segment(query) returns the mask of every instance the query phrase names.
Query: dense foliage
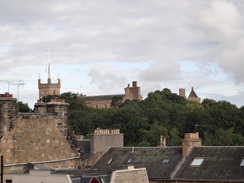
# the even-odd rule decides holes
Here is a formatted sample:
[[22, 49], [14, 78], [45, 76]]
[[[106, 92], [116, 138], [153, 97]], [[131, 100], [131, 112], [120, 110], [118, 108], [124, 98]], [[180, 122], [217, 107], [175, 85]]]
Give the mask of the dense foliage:
[[161, 91], [156, 91], [148, 94], [147, 98], [142, 101], [133, 101], [127, 100], [123, 103], [118, 103], [118, 99], [113, 100], [113, 108], [101, 109], [95, 109], [86, 106], [84, 100], [79, 94], [69, 93], [63, 93], [60, 97], [64, 99], [70, 104], [68, 114], [70, 128], [76, 131], [76, 133], [81, 134], [88, 138], [93, 131], [97, 127], [110, 129], [119, 128], [122, 133], [124, 133], [124, 141], [126, 146], [156, 146], [158, 143], [161, 135], [166, 136], [168, 146], [173, 146], [180, 145], [184, 133], [198, 131], [202, 140], [204, 145], [244, 145], [244, 107], [239, 108], [229, 102], [223, 101], [217, 101], [210, 99], [204, 99], [201, 104], [199, 103], [187, 101], [184, 98], [173, 93], [168, 88]]
[[28, 105], [27, 103], [24, 103], [20, 101], [17, 103], [18, 111], [19, 112], [32, 112], [32, 110]]

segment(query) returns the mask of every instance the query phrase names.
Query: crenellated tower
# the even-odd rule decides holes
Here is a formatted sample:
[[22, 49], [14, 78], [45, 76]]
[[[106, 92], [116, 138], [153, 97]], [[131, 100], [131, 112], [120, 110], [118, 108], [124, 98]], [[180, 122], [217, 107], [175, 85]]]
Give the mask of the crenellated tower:
[[39, 77], [38, 81], [39, 97], [39, 99], [44, 97], [48, 95], [60, 95], [61, 82], [58, 78], [56, 83], [52, 83], [51, 79], [50, 64], [49, 62], [48, 67], [48, 76], [47, 83], [41, 83], [41, 79]]
[[125, 95], [123, 99], [126, 100], [126, 99], [133, 100], [137, 100], [141, 101], [142, 99], [142, 97], [140, 91], [140, 87], [137, 86], [137, 82], [135, 81], [132, 82], [132, 87], [130, 87], [129, 83], [128, 86], [124, 89], [125, 91]]

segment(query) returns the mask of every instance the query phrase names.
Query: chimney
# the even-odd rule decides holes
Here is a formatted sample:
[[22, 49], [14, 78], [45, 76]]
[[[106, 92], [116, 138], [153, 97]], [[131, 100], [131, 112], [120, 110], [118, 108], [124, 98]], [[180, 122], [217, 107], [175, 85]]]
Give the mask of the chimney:
[[166, 144], [166, 136], [161, 135], [160, 138], [159, 146], [164, 146], [165, 148]]
[[184, 139], [182, 141], [182, 155], [185, 156], [191, 151], [192, 147], [197, 146], [201, 146], [201, 144], [202, 140], [199, 137], [199, 133], [197, 132], [195, 133], [185, 133], [184, 135]]
[[133, 81], [132, 84], [133, 87], [137, 87], [137, 81]]

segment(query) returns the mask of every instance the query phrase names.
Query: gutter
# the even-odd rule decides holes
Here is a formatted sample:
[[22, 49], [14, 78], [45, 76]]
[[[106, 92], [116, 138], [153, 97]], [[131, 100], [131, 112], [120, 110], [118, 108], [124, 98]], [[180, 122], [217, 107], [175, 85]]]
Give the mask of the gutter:
[[45, 161], [35, 162], [21, 163], [10, 164], [4, 165], [4, 167], [8, 167], [15, 166], [25, 165], [29, 163], [34, 164], [39, 164], [50, 163], [64, 161], [76, 159], [79, 159], [81, 157], [77, 156], [79, 157], [74, 157], [62, 159], [56, 160]]

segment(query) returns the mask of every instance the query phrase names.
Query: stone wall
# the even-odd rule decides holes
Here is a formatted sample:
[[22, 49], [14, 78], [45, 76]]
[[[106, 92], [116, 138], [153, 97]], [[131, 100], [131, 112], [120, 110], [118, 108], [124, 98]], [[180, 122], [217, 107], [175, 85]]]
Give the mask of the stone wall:
[[1, 94], [0, 99], [0, 137], [1, 137], [7, 133], [13, 127], [16, 122], [17, 114], [17, 100], [14, 98], [11, 97], [13, 96], [8, 93], [4, 93], [6, 94]]
[[[67, 114], [68, 104], [63, 101], [64, 100], [55, 99], [46, 104], [39, 101], [35, 106], [35, 113], [18, 113], [14, 103], [16, 104], [16, 99], [8, 98], [2, 98], [0, 101], [0, 116], [1, 132], [4, 132], [0, 142], [0, 152], [4, 157], [4, 163], [6, 167], [5, 171], [23, 168], [26, 163], [45, 163], [54, 168], [64, 168], [77, 167], [81, 165], [80, 156], [83, 150], [79, 145], [74, 135], [69, 130], [67, 124]], [[14, 115], [13, 119], [10, 114]]]

